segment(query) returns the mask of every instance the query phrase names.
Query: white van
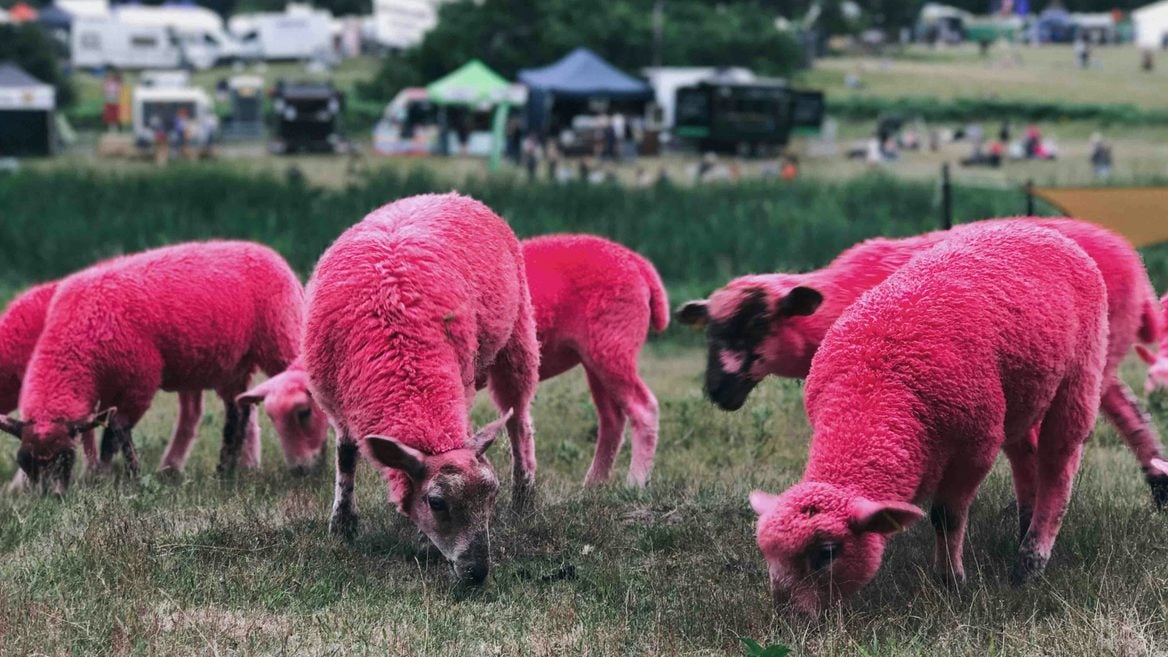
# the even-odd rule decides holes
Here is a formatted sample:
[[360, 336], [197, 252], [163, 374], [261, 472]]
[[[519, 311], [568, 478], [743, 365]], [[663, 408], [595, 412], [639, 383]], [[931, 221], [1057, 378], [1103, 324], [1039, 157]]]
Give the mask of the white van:
[[307, 6], [290, 4], [284, 13], [261, 13], [236, 15], [229, 20], [230, 34], [239, 42], [243, 58], [269, 60], [302, 60], [331, 58], [333, 54], [331, 15], [327, 11], [316, 10]]
[[181, 45], [170, 29], [164, 26], [152, 25], [129, 25], [113, 19], [99, 18], [78, 18], [73, 25], [71, 35], [71, 62], [75, 68], [99, 68], [109, 66], [128, 69], [161, 68], [177, 68], [185, 64]]

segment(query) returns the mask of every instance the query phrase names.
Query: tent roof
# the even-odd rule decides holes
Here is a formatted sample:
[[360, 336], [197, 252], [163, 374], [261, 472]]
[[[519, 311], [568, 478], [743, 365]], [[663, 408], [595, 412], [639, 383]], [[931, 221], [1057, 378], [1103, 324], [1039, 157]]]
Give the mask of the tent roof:
[[547, 91], [559, 96], [574, 97], [647, 98], [653, 93], [647, 84], [618, 70], [589, 49], [581, 47], [573, 51], [557, 62], [543, 68], [522, 70], [519, 74], [520, 81], [532, 88]]
[[73, 23], [73, 15], [55, 4], [51, 4], [41, 8], [37, 20], [42, 24], [52, 27], [56, 27], [67, 28]]
[[427, 86], [426, 90], [431, 100], [439, 104], [479, 105], [498, 102], [506, 95], [511, 84], [479, 60], [473, 59], [461, 67]]
[[21, 88], [44, 87], [48, 85], [34, 77], [18, 66], [10, 62], [0, 62], [0, 88]]

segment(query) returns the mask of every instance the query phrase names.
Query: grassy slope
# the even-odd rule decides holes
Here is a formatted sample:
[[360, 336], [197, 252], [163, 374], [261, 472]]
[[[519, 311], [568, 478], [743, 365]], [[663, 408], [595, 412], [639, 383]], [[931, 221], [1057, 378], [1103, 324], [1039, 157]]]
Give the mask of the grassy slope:
[[[1161, 55], [1157, 67], [1151, 74], [1139, 70], [1140, 52], [1135, 47], [1094, 48], [1094, 65], [1086, 70], [1077, 68], [1071, 46], [1017, 47], [1012, 51], [1020, 58], [1015, 61], [1004, 46], [997, 45], [986, 59], [982, 59], [973, 45], [951, 49], [935, 51], [915, 46], [907, 50], [903, 57], [880, 62], [873, 58], [835, 57], [817, 61], [814, 69], [805, 74], [803, 83], [826, 90], [830, 97], [845, 97], [856, 94], [886, 98], [908, 97], [955, 98], [993, 98], [1008, 100], [1060, 101], [1074, 103], [1128, 103], [1146, 108], [1165, 108], [1168, 102], [1164, 87], [1168, 82], [1168, 66]], [[857, 92], [844, 87], [844, 75], [856, 72], [864, 83], [864, 88]]]
[[[579, 370], [544, 385], [535, 404], [542, 499], [537, 514], [516, 520], [501, 503], [491, 546], [496, 567], [487, 590], [472, 594], [450, 588], [447, 567], [415, 552], [413, 531], [386, 507], [382, 485], [365, 465], [358, 476], [365, 531], [349, 546], [333, 541], [325, 531], [331, 496], [331, 473], [301, 480], [287, 476], [267, 425], [263, 470], [223, 484], [213, 474], [222, 412], [210, 401], [185, 484], [165, 486], [148, 476], [140, 487], [89, 481], [77, 487], [66, 500], [0, 497], [0, 654], [68, 654], [715, 655], [740, 652], [739, 635], [799, 646], [798, 655], [1158, 654], [1168, 640], [1166, 518], [1153, 514], [1138, 470], [1109, 427], [1100, 428], [1090, 446], [1047, 580], [1026, 590], [1011, 590], [1004, 578], [1015, 543], [1014, 520], [999, 511], [1011, 496], [1007, 469], [1000, 463], [977, 498], [966, 550], [971, 583], [957, 592], [939, 587], [928, 573], [932, 534], [923, 524], [893, 541], [882, 573], [854, 604], [817, 626], [775, 617], [768, 605], [764, 566], [752, 539], [753, 517], [744, 499], [753, 487], [779, 490], [799, 477], [809, 436], [797, 382], [767, 382], [740, 413], [719, 413], [700, 398], [701, 353], [662, 345], [645, 358], [646, 377], [662, 401], [662, 436], [655, 482], [645, 494], [617, 486], [586, 493], [577, 486], [590, 460], [595, 420]], [[137, 435], [147, 464], [156, 464], [173, 418], [174, 400], [168, 395], [149, 414]], [[507, 450], [495, 448], [496, 468], [507, 473]], [[0, 458], [0, 477], [14, 467], [7, 449]], [[475, 418], [485, 422], [493, 413], [481, 400]], [[1138, 381], [1139, 368], [1129, 364], [1125, 375]]]

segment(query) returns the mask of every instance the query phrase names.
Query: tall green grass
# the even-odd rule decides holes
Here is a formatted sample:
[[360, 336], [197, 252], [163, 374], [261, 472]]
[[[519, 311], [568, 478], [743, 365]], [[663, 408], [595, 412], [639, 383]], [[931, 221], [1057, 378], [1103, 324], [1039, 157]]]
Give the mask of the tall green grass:
[[[675, 294], [703, 293], [731, 277], [749, 272], [810, 269], [821, 266], [850, 245], [869, 236], [914, 234], [939, 227], [939, 191], [936, 184], [873, 175], [839, 182], [809, 180], [780, 185], [758, 182], [690, 188], [666, 185], [644, 190], [612, 186], [527, 184], [511, 178], [471, 179], [458, 189], [484, 201], [509, 221], [521, 237], [565, 231], [591, 232], [613, 238], [650, 257]], [[0, 291], [67, 274], [98, 259], [179, 241], [217, 237], [251, 239], [269, 244], [282, 253], [302, 275], [308, 276], [318, 256], [340, 232], [380, 205], [411, 194], [451, 190], [450, 184], [421, 169], [408, 172], [380, 171], [342, 189], [326, 190], [271, 176], [250, 176], [221, 168], [192, 166], [158, 172], [112, 175], [97, 173], [27, 171], [0, 180]], [[1006, 189], [957, 187], [953, 204], [958, 222], [1019, 214], [1025, 206], [1021, 193]], [[1168, 283], [1168, 252], [1156, 252], [1150, 260], [1158, 283]]]

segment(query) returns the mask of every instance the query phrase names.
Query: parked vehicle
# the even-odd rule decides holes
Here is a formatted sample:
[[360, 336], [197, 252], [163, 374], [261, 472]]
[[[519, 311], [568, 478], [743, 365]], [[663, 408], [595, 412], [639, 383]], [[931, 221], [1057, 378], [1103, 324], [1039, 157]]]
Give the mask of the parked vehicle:
[[756, 154], [762, 149], [785, 146], [794, 127], [815, 128], [822, 122], [824, 103], [820, 92], [792, 90], [783, 80], [760, 79], [747, 83], [704, 81], [692, 86], [677, 89], [674, 131], [675, 136], [694, 141], [702, 151], [734, 152]]
[[273, 117], [273, 134], [272, 151], [277, 153], [316, 152], [335, 152], [342, 143], [340, 132], [340, 117], [343, 107], [343, 95], [328, 81], [314, 82], [301, 81], [292, 83], [279, 83], [272, 99]]
[[303, 60], [329, 58], [333, 53], [331, 16], [328, 12], [314, 9], [309, 6], [291, 4], [284, 13], [263, 13], [236, 15], [229, 20], [230, 33], [239, 41], [241, 57], [252, 60]]

